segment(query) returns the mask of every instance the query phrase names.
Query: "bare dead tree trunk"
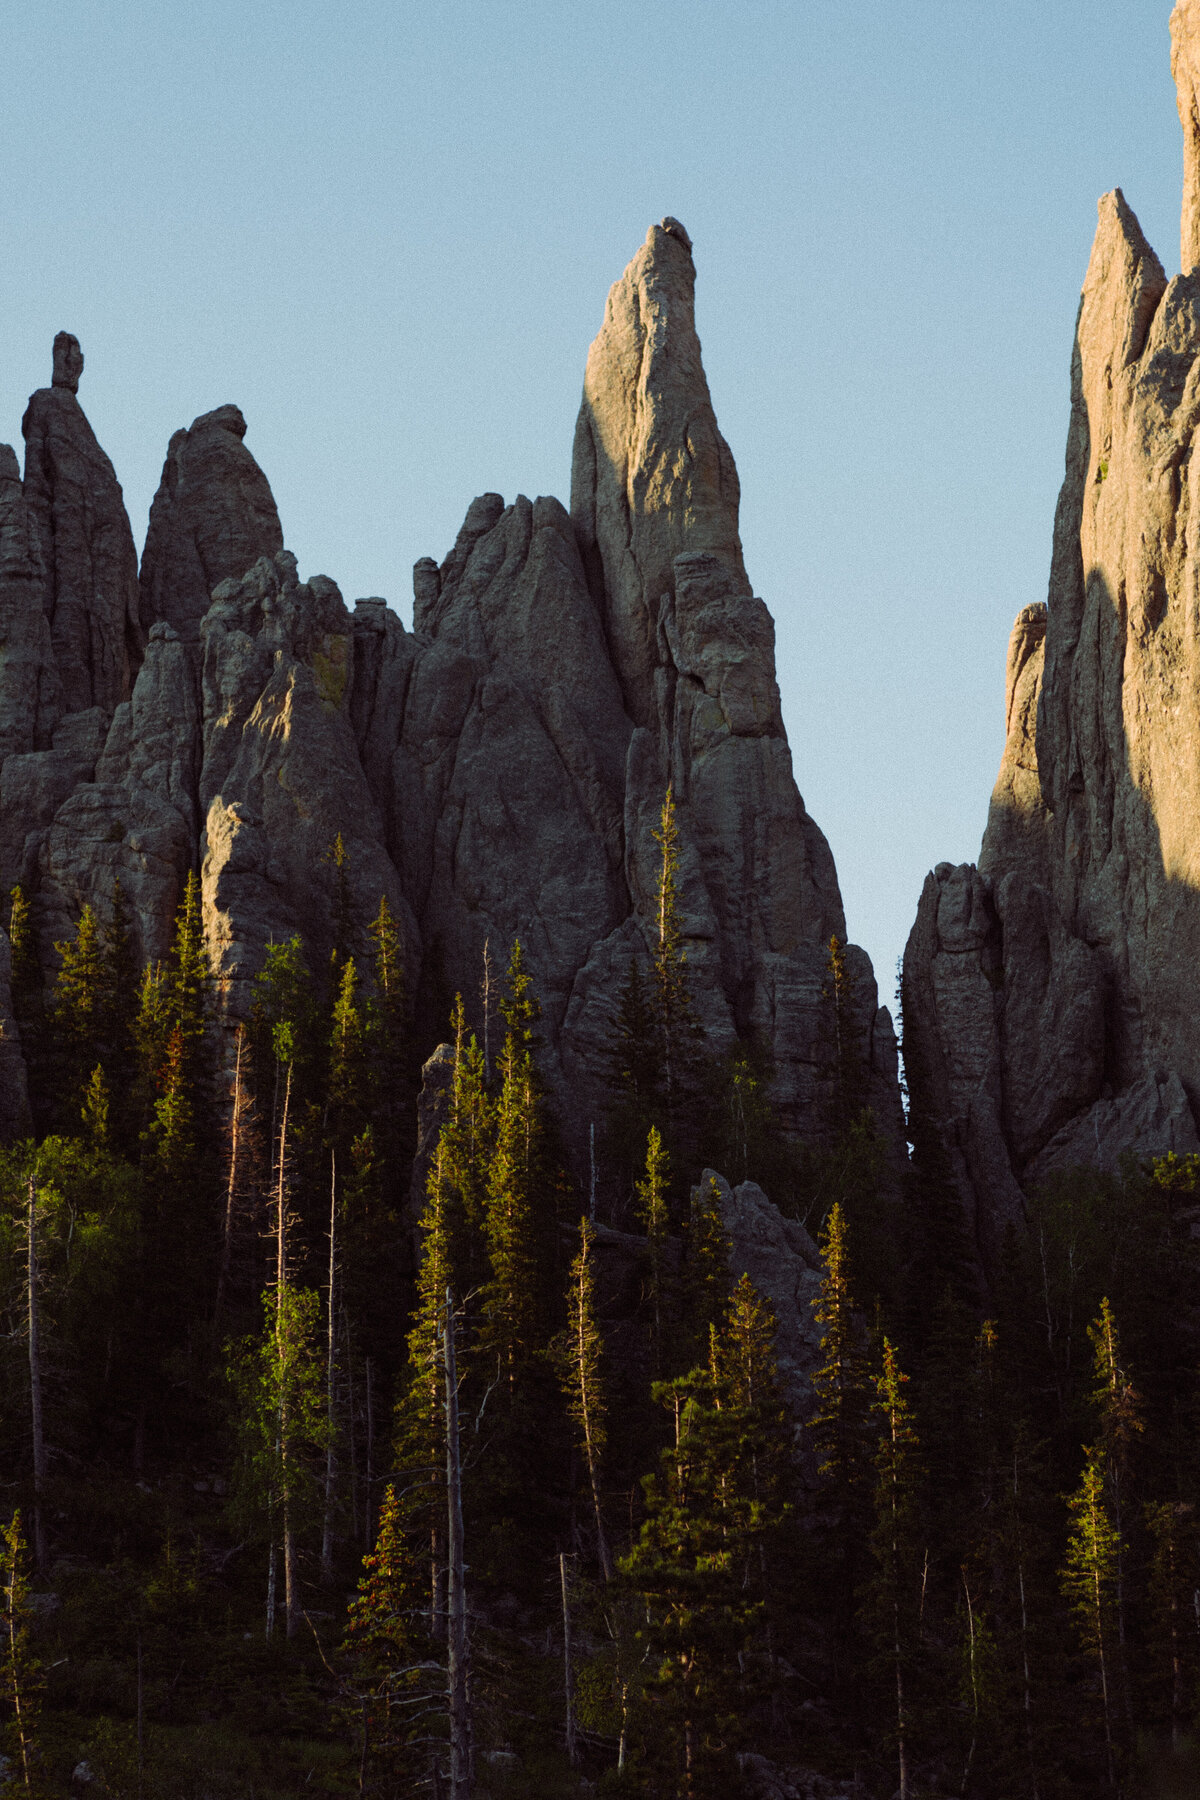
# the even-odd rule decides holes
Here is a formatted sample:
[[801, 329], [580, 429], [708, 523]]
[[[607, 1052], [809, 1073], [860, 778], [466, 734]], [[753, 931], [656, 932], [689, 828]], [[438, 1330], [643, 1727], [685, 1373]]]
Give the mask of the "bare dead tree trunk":
[[277, 1546], [273, 1533], [269, 1548], [266, 1607], [265, 1635], [268, 1640], [274, 1636], [276, 1610], [276, 1574]]
[[242, 1142], [244, 1126], [245, 1100], [243, 1078], [244, 1026], [238, 1025], [232, 1112], [230, 1122], [229, 1159], [223, 1226], [222, 1254], [214, 1307], [214, 1325], [220, 1320], [231, 1264], [235, 1211], [242, 1171]]
[[277, 1250], [276, 1286], [277, 1290], [276, 1325], [278, 1366], [281, 1381], [278, 1432], [284, 1573], [285, 1628], [288, 1639], [295, 1637], [300, 1625], [299, 1586], [294, 1524], [292, 1515], [290, 1421], [286, 1394], [283, 1316], [288, 1280], [287, 1245], [288, 1206], [287, 1169], [287, 1138], [293, 1065], [288, 1063], [280, 1128], [276, 1199]]
[[336, 1252], [336, 1152], [331, 1152], [331, 1177], [329, 1239], [327, 1349], [326, 1384], [327, 1434], [321, 1561], [322, 1580], [327, 1583], [332, 1582], [333, 1510], [336, 1475], [335, 1430], [335, 1395], [334, 1391], [336, 1359], [335, 1310]]
[[560, 1552], [559, 1558], [562, 1607], [564, 1662], [564, 1683], [566, 1746], [569, 1765], [573, 1769], [579, 1767], [579, 1754], [575, 1720], [572, 1657], [571, 1626], [566, 1553]]
[[590, 1146], [589, 1221], [594, 1224], [596, 1217], [597, 1183], [597, 1174], [595, 1136], [595, 1124], [593, 1120], [590, 1124], [589, 1140]]
[[373, 1527], [372, 1487], [373, 1481], [373, 1449], [374, 1427], [373, 1396], [373, 1367], [371, 1358], [367, 1355], [364, 1359], [366, 1431], [364, 1485], [365, 1489], [365, 1508], [366, 1524], [364, 1536], [366, 1541], [370, 1543]]
[[34, 1486], [33, 1529], [35, 1567], [39, 1575], [44, 1574], [47, 1560], [44, 1518], [44, 1503], [46, 1460], [43, 1421], [40, 1327], [37, 1199], [37, 1177], [31, 1172], [28, 1193], [27, 1253], [27, 1287], [30, 1394]]
[[444, 1341], [447, 1480], [449, 1613], [448, 1626], [448, 1690], [451, 1800], [470, 1800], [473, 1786], [473, 1754], [469, 1684], [469, 1648], [465, 1594], [464, 1550], [454, 1312], [451, 1289], [446, 1287]]
[[1028, 1625], [1026, 1599], [1022, 1560], [1018, 1559], [1017, 1568], [1021, 1623], [1023, 1677], [1023, 1707], [1031, 1786], [1031, 1800], [1040, 1800], [1036, 1770], [1035, 1743], [1033, 1720], [1033, 1702], [1028, 1643]]

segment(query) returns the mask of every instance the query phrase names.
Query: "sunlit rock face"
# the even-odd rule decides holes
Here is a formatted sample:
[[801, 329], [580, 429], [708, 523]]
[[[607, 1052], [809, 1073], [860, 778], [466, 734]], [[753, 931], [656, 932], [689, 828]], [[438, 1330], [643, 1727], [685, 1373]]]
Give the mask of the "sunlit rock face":
[[[929, 879], [905, 960], [905, 1014], [915, 1121], [954, 1160], [962, 1194], [985, 1242], [1013, 1205], [1014, 1179], [1027, 1189], [1056, 1168], [1084, 1162], [1114, 1168], [1123, 1152], [1195, 1151], [1200, 1082], [1200, 716], [1200, 461], [1192, 455], [1200, 413], [1200, 204], [1195, 70], [1200, 66], [1200, 5], [1182, 0], [1172, 17], [1172, 56], [1185, 139], [1185, 185], [1181, 227], [1184, 273], [1169, 281], [1119, 189], [1103, 197], [1076, 325], [1065, 475], [1056, 514], [1047, 607], [1023, 609], [1014, 628], [1008, 663], [1007, 738], [977, 871], [937, 871]], [[979, 992], [969, 1029], [961, 1029], [937, 995], [956, 954]], [[953, 884], [971, 884], [978, 944], [953, 943], [938, 927]]]
[[[439, 1041], [456, 990], [482, 1035], [485, 958], [497, 980], [518, 937], [543, 1008], [543, 1062], [577, 1164], [606, 1105], [607, 1043], [631, 961], [646, 966], [656, 930], [657, 829], [669, 787], [679, 827], [680, 903], [697, 1008], [714, 1052], [752, 1039], [770, 1058], [779, 1113], [790, 1132], [818, 1142], [829, 1132], [835, 1078], [827, 961], [846, 928], [833, 860], [796, 787], [780, 709], [771, 614], [749, 586], [739, 541], [737, 470], [716, 423], [694, 326], [692, 243], [677, 220], [663, 219], [613, 289], [586, 367], [569, 513], [555, 498], [476, 498], [447, 557], [415, 566], [413, 631], [377, 596], [346, 607], [332, 580], [300, 577], [237, 407], [221, 406], [171, 438], [136, 582], [118, 490], [74, 395], [83, 358], [73, 338], [56, 347], [55, 386], [30, 403], [40, 474], [0, 461], [0, 627], [11, 646], [0, 687], [0, 863], [29, 887], [47, 959], [88, 902], [104, 914], [119, 878], [144, 955], [162, 956], [188, 871], [201, 877], [206, 931], [227, 1018], [243, 1017], [269, 941], [302, 932], [321, 968], [336, 936], [369, 956], [369, 923], [383, 895], [401, 925], [422, 1053]], [[850, 947], [850, 1029], [895, 1168], [904, 1154], [894, 1035], [864, 952]], [[106, 506], [114, 518], [79, 610], [53, 611], [40, 522], [53, 503], [71, 528]], [[76, 508], [51, 450], [64, 432], [78, 478], [92, 481], [90, 507]], [[80, 676], [78, 614], [101, 644], [96, 679]], [[330, 852], [339, 836], [348, 858], [339, 873]]]

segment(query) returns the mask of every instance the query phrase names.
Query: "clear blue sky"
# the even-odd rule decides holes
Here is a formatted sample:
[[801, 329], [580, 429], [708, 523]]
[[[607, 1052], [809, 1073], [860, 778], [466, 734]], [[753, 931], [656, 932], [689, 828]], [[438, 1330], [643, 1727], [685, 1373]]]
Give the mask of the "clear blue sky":
[[800, 790], [834, 846], [852, 936], [871, 951], [886, 999], [927, 867], [975, 857], [1002, 742], [1004, 647], [1016, 610], [1043, 595], [1065, 439], [1072, 326], [1101, 192], [1119, 183], [1170, 272], [1177, 267], [1181, 149], [1169, 68], [1168, 1], [790, 0], [611, 0], [588, 7], [562, 0], [385, 0], [23, 4], [0, 3], [0, 438], [17, 442], [26, 394], [48, 380], [53, 332], [74, 330], [88, 358], [80, 397], [121, 478], [139, 544], [170, 432], [221, 402], [241, 404], [303, 574], [330, 573], [348, 598], [382, 593], [408, 618], [412, 561], [448, 550], [469, 500], [483, 490], [566, 493], [583, 363], [610, 285], [661, 214], [680, 216], [696, 241], [699, 325], [718, 416], [740, 467], [747, 567], [777, 619], [781, 689]]

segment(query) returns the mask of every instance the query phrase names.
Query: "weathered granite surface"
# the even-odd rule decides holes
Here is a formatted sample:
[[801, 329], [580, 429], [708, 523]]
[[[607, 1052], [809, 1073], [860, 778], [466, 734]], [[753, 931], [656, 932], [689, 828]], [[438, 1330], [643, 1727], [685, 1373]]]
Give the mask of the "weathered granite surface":
[[1172, 17], [1173, 60], [1185, 137], [1182, 274], [1169, 280], [1119, 189], [1103, 197], [1075, 331], [1065, 475], [1057, 507], [1047, 607], [1025, 607], [1014, 626], [1007, 678], [1007, 739], [977, 870], [940, 868], [928, 879], [905, 961], [906, 1056], [917, 1128], [935, 1132], [956, 1164], [965, 1203], [985, 1239], [1019, 1204], [1019, 1192], [1074, 1161], [1114, 1167], [1123, 1151], [1146, 1155], [1199, 1150], [1200, 1059], [1196, 975], [1200, 960], [1200, 572], [1194, 523], [1200, 504], [1200, 460], [1193, 456], [1200, 411], [1200, 230], [1195, 69], [1200, 65], [1200, 6], [1181, 0]]

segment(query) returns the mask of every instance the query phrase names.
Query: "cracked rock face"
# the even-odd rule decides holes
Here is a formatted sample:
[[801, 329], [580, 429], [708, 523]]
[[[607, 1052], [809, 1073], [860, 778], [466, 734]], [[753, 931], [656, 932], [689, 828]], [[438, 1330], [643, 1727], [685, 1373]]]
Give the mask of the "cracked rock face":
[[283, 549], [283, 535], [268, 481], [244, 442], [246, 422], [237, 406], [226, 405], [196, 419], [189, 429], [173, 434], [150, 515], [140, 574], [141, 602], [144, 618], [167, 621], [183, 638], [195, 639], [215, 588], [225, 580], [240, 578], [262, 556], [272, 557]]
[[[1172, 56], [1185, 142], [1181, 275], [1169, 281], [1119, 189], [1103, 197], [1076, 326], [1065, 476], [1058, 502], [1047, 607], [1025, 607], [1014, 628], [1008, 662], [1006, 743], [977, 870], [937, 871], [929, 878], [905, 959], [905, 1012], [914, 1116], [959, 1158], [960, 1188], [971, 1216], [1001, 1221], [1015, 1181], [1027, 1188], [1073, 1162], [1114, 1168], [1124, 1150], [1146, 1155], [1196, 1151], [1200, 1072], [1195, 984], [1200, 957], [1200, 574], [1193, 519], [1200, 507], [1200, 460], [1193, 456], [1200, 410], [1200, 175], [1195, 71], [1200, 67], [1200, 5], [1181, 0], [1172, 16]], [[940, 928], [945, 901], [970, 886], [979, 942], [953, 943]], [[975, 994], [968, 1022], [940, 1002], [953, 966], [958, 990]]]
[[53, 385], [32, 395], [21, 425], [26, 447], [23, 493], [41, 594], [61, 686], [64, 713], [99, 706], [108, 713], [129, 696], [145, 642], [137, 583], [137, 557], [119, 483], [82, 410], [76, 392], [83, 361], [77, 340], [61, 332], [55, 344]]

